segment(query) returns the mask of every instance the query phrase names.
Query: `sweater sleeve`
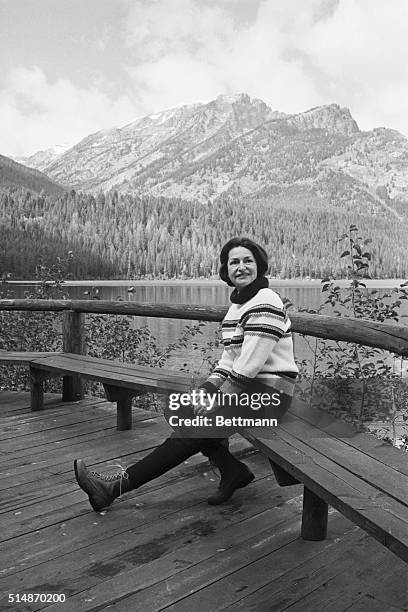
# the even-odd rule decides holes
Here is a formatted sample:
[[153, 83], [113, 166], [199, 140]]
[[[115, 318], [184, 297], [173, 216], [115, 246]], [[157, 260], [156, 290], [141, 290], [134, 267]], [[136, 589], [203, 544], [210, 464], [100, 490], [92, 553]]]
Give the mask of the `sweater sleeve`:
[[273, 304], [266, 303], [254, 306], [244, 314], [240, 323], [243, 330], [243, 339], [241, 351], [234, 361], [229, 375], [218, 389], [223, 393], [240, 393], [259, 374], [278, 341], [288, 332], [290, 325], [285, 309], [280, 299]]
[[217, 365], [205, 382], [200, 387], [205, 389], [209, 392], [214, 392], [218, 390], [221, 386], [227, 379], [230, 374], [231, 370], [231, 360], [228, 356], [228, 352], [224, 349], [221, 357]]

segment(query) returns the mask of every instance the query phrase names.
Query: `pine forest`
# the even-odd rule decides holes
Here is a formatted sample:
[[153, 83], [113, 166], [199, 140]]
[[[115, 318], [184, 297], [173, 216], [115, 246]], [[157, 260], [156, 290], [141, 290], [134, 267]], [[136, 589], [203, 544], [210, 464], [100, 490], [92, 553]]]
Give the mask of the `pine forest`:
[[65, 257], [70, 250], [74, 253], [72, 275], [78, 279], [127, 279], [216, 278], [220, 248], [231, 237], [239, 235], [250, 236], [265, 246], [270, 256], [271, 276], [281, 278], [320, 278], [331, 273], [338, 278], [347, 276], [347, 266], [340, 257], [345, 245], [338, 239], [352, 222], [373, 240], [372, 276], [378, 278], [402, 278], [408, 276], [408, 262], [406, 256], [408, 241], [408, 226], [385, 214], [366, 214], [345, 209], [335, 203], [325, 209], [314, 206], [286, 207], [273, 200], [255, 200], [243, 202], [230, 196], [205, 203], [193, 203], [178, 199], [121, 194], [115, 191], [93, 195], [72, 191], [61, 194], [39, 195], [24, 188], [10, 188], [0, 192], [0, 273], [18, 280], [33, 278], [38, 263], [49, 265], [58, 257]]

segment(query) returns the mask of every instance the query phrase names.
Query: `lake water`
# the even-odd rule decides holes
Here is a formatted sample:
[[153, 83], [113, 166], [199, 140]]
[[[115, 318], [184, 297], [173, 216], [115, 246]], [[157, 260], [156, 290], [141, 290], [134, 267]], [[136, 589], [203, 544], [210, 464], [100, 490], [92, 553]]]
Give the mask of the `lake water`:
[[[89, 299], [93, 297], [115, 301], [119, 300], [151, 303], [217, 305], [225, 306], [229, 304], [230, 289], [223, 283], [214, 281], [113, 281], [76, 281], [66, 287], [67, 298], [76, 299]], [[288, 298], [296, 308], [309, 308], [316, 309], [324, 298], [319, 281], [280, 281], [270, 281], [270, 286], [278, 292], [282, 298]], [[377, 408], [369, 403], [373, 413], [367, 421], [367, 427], [379, 437], [388, 436], [395, 436], [395, 443], [403, 442], [404, 436], [408, 435], [408, 428], [403, 419], [408, 415], [405, 400], [399, 408], [398, 417], [390, 421], [389, 416], [383, 416], [383, 406], [376, 415]], [[134, 326], [146, 325], [163, 347], [177, 340], [186, 325], [194, 325], [195, 321], [188, 321], [143, 317], [134, 317]], [[202, 356], [197, 350], [186, 348], [173, 353], [166, 366], [176, 369], [186, 369], [200, 377], [206, 373], [207, 367], [203, 365]], [[311, 373], [315, 339], [310, 337], [309, 341], [295, 333], [295, 353], [298, 363], [305, 360], [310, 364], [307, 368]], [[344, 402], [329, 393], [324, 395], [324, 402], [328, 402], [331, 408], [341, 405], [340, 415], [349, 420], [353, 420], [353, 408], [348, 399]], [[206, 323], [201, 336], [195, 336], [191, 341], [203, 347], [219, 332], [217, 323]], [[371, 281], [366, 284], [372, 289], [377, 288], [380, 293], [397, 286], [403, 281], [395, 280], [387, 281]], [[24, 298], [26, 291], [32, 291], [32, 283], [15, 283], [9, 283], [15, 298]], [[398, 373], [401, 367], [407, 377], [406, 362], [394, 361], [391, 355], [386, 359]], [[408, 304], [404, 302], [401, 314], [401, 322], [408, 323]], [[217, 359], [220, 349], [211, 355]], [[337, 283], [347, 287], [347, 281]], [[182, 367], [187, 362], [188, 368]], [[312, 401], [320, 401], [314, 397]], [[324, 357], [319, 364], [324, 363]]]
[[[87, 299], [96, 298], [115, 301], [119, 300], [150, 303], [217, 305], [225, 306], [229, 304], [230, 288], [220, 281], [207, 281], [194, 280], [190, 281], [76, 281], [65, 285], [67, 296], [72, 299]], [[269, 285], [284, 298], [288, 298], [296, 308], [309, 308], [316, 309], [324, 298], [319, 281], [271, 280]], [[184, 327], [196, 323], [192, 321], [144, 317], [134, 317], [134, 324], [138, 326], [146, 325], [163, 346], [175, 341], [179, 338]], [[299, 336], [295, 337], [295, 352], [298, 360], [311, 358], [311, 351], [307, 342]], [[203, 335], [194, 337], [194, 341], [202, 346], [217, 333], [218, 324], [208, 323], [203, 330]], [[197, 352], [183, 350], [181, 354], [175, 355], [168, 365], [176, 368], [182, 361], [197, 360]], [[16, 298], [25, 297], [25, 292], [32, 289], [33, 283], [15, 283], [10, 284]], [[401, 281], [392, 279], [387, 281], [368, 281], [369, 286], [384, 291], [388, 288], [398, 286]], [[408, 313], [408, 305], [404, 304], [403, 315], [406, 320]], [[343, 281], [338, 284], [346, 286], [348, 281]]]
[[[232, 290], [223, 283], [176, 283], [151, 283], [145, 284], [134, 284], [129, 287], [125, 285], [108, 286], [104, 285], [87, 287], [74, 286], [69, 289], [71, 299], [89, 299], [89, 295], [84, 294], [89, 291], [94, 295], [96, 290], [99, 299], [110, 300], [116, 300], [120, 299], [137, 302], [153, 303], [180, 304], [216, 305], [225, 306], [229, 304], [229, 296]], [[194, 324], [194, 322], [179, 320], [144, 317], [134, 317], [137, 325], [147, 325], [154, 335], [164, 344], [175, 341], [179, 336], [186, 324]], [[320, 286], [304, 287], [281, 287], [275, 288], [281, 296], [289, 299], [297, 306], [315, 308], [319, 305], [321, 297]], [[218, 325], [209, 323], [205, 327], [212, 331], [217, 329]]]

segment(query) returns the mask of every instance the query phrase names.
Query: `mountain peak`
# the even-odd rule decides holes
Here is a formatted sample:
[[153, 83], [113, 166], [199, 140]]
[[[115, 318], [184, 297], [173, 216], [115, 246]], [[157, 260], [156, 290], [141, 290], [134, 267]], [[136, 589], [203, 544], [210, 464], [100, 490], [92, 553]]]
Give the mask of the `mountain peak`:
[[92, 134], [57, 158], [44, 169], [58, 183], [77, 189], [91, 191], [112, 189], [205, 202], [226, 194], [260, 197], [292, 185], [294, 190], [316, 185], [317, 192], [328, 193], [331, 186], [321, 189], [322, 176], [326, 176], [328, 169], [358, 183], [363, 190], [385, 186], [392, 197], [408, 198], [408, 140], [398, 133], [383, 129], [362, 133], [348, 109], [335, 104], [314, 107], [300, 113], [287, 114], [274, 111], [264, 102], [245, 93], [221, 94], [211, 101], [181, 105], [139, 118], [125, 126]]
[[56, 159], [63, 154], [69, 149], [69, 145], [64, 144], [60, 145], [58, 144], [50, 148], [38, 151], [30, 156], [22, 157], [12, 157], [13, 160], [28, 167], [36, 169], [41, 171], [45, 168]]
[[305, 130], [314, 128], [325, 129], [329, 132], [341, 134], [349, 136], [357, 133], [360, 131], [356, 122], [353, 118], [349, 109], [345, 107], [341, 107], [337, 104], [330, 104], [318, 107], [314, 107], [304, 112], [292, 115], [287, 119], [288, 123], [300, 129]]
[[[252, 107], [261, 107], [268, 110], [268, 111], [272, 112], [270, 108], [266, 105], [264, 101], [258, 98], [251, 98], [248, 94], [244, 93], [237, 93], [235, 94], [221, 94], [216, 97], [215, 100], [210, 101], [208, 104], [214, 104], [223, 107], [228, 106], [230, 107], [236, 105]], [[282, 112], [281, 115], [285, 115]]]
[[226, 104], [233, 104], [237, 102], [251, 103], [251, 100], [249, 95], [245, 93], [238, 93], [236, 94], [221, 94], [216, 97], [215, 102]]

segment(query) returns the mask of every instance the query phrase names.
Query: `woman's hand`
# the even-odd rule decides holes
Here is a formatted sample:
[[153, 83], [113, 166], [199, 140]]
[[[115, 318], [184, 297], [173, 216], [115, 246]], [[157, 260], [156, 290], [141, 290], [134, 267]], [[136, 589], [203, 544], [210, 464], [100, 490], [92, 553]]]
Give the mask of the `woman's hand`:
[[211, 405], [211, 403], [207, 397], [202, 399], [201, 399], [198, 405], [194, 406], [194, 415], [197, 416], [205, 416], [215, 411], [217, 406], [213, 402]]

